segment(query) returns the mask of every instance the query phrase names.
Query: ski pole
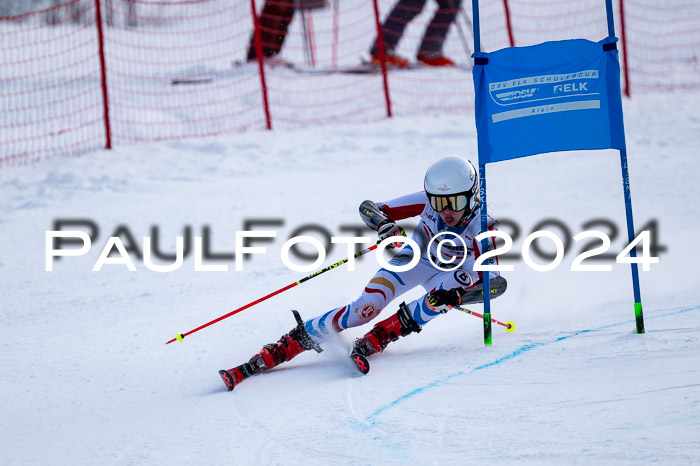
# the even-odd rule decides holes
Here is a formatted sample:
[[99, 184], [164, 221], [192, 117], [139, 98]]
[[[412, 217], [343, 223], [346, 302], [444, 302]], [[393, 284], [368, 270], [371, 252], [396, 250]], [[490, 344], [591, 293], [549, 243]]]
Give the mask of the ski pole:
[[[233, 315], [292, 288], [313, 278], [323, 273], [342, 265], [350, 260], [349, 257], [342, 260], [313, 273], [276, 291], [243, 306], [217, 318], [192, 330], [183, 334], [177, 332], [177, 336], [166, 343], [169, 344], [177, 340], [181, 342], [187, 336]], [[356, 253], [352, 258], [357, 258], [370, 252], [377, 248], [380, 242], [377, 243], [363, 250]]]
[[[514, 331], [516, 325], [512, 321], [508, 321], [504, 323], [497, 320], [491, 317], [491, 322], [498, 324], [502, 326], [506, 327], [506, 331], [509, 333]], [[458, 306], [452, 306], [456, 309], [483, 319], [483, 315], [475, 311], [465, 308]]]
[[[456, 9], [453, 0], [449, 0], [450, 7], [457, 12], [457, 16], [454, 22], [456, 26], [466, 54], [468, 60], [471, 56], [471, 53], [466, 36], [459, 22], [458, 14], [460, 11], [464, 14], [464, 10], [461, 7]], [[471, 28], [471, 24], [467, 17], [466, 22], [470, 29]]]
[[461, 7], [459, 9], [462, 14], [464, 20], [468, 29], [472, 34], [473, 36], [473, 25], [469, 17], [463, 7], [459, 6]]

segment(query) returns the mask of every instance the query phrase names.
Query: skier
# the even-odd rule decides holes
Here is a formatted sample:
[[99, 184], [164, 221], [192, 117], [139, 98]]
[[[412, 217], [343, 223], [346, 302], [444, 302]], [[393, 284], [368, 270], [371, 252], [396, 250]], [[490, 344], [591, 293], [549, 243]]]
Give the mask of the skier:
[[[420, 261], [408, 271], [394, 272], [381, 267], [355, 301], [303, 322], [297, 311], [293, 312], [298, 325], [274, 343], [266, 345], [246, 363], [231, 369], [219, 371], [229, 390], [250, 376], [264, 372], [308, 350], [322, 351], [321, 345], [331, 334], [364, 324], [377, 317], [388, 303], [420, 284], [428, 293], [408, 304], [400, 303], [398, 312], [377, 324], [362, 337], [355, 341], [351, 353], [360, 371], [366, 373], [369, 369], [366, 358], [384, 350], [390, 342], [421, 331], [421, 327], [453, 306], [482, 301], [482, 272], [473, 271], [474, 261], [481, 253], [481, 244], [473, 239], [480, 233], [480, 207], [478, 174], [470, 162], [454, 155], [439, 160], [427, 169], [424, 181], [425, 190], [382, 203], [364, 201], [359, 208], [363, 221], [377, 232], [380, 240], [397, 236], [405, 236], [404, 229], [395, 222], [420, 215], [420, 222], [412, 237], [420, 247]], [[400, 266], [409, 263], [414, 252], [409, 244], [401, 248], [390, 264]], [[499, 277], [501, 292], [505, 290], [505, 279]], [[494, 220], [489, 217], [488, 228], [494, 230]], [[400, 246], [400, 242], [391, 242], [389, 248]], [[492, 279], [500, 276], [497, 272], [489, 272]], [[447, 237], [435, 237], [443, 233]], [[465, 241], [458, 241], [455, 236]]]

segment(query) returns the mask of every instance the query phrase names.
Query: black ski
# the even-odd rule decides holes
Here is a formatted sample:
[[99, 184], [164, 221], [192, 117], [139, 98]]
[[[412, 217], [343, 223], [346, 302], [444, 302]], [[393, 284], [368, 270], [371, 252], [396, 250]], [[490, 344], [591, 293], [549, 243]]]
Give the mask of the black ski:
[[[381, 73], [381, 66], [362, 61], [360, 64], [350, 66], [330, 68], [300, 66], [294, 65], [288, 66], [288, 69], [301, 74], [320, 75], [343, 74], [377, 74]], [[406, 67], [402, 68], [390, 66], [387, 67], [387, 71], [406, 71], [426, 69], [437, 69], [421, 63], [411, 63]], [[457, 65], [445, 68], [458, 69], [466, 71], [471, 71], [471, 65]]]
[[362, 64], [340, 67], [319, 67], [297, 66], [292, 66], [288, 69], [300, 74], [319, 75], [348, 74], [374, 74], [381, 73], [381, 69], [379, 66], [375, 66], [368, 63], [360, 63]]
[[[474, 286], [465, 291], [462, 295], [462, 304], [469, 304], [480, 303], [484, 301], [483, 294], [483, 282], [480, 281]], [[490, 290], [490, 298], [493, 299], [502, 295], [507, 290], [507, 282], [505, 278], [501, 276], [490, 278], [489, 284]]]
[[213, 82], [213, 78], [177, 78], [171, 80], [171, 85], [184, 85], [201, 84], [205, 84]]
[[[275, 61], [267, 60], [264, 66], [276, 69], [288, 70], [298, 74], [321, 75], [354, 74], [358, 75], [371, 74], [377, 74], [381, 73], [381, 66], [362, 61], [355, 65], [335, 67], [311, 67], [307, 65], [297, 65], [293, 63], [280, 60]], [[208, 84], [218, 79], [231, 76], [230, 72], [210, 70], [206, 72], [192, 73], [191, 75], [172, 78], [169, 82], [173, 85], [193, 85]], [[387, 71], [407, 71], [434, 68], [420, 63], [411, 63], [406, 68], [401, 68], [389, 66]], [[251, 70], [255, 69], [257, 62], [234, 61], [232, 64], [232, 70], [242, 69], [247, 67]], [[471, 71], [471, 65], [465, 65], [459, 64], [449, 68]]]
[[356, 369], [364, 375], [368, 373], [370, 369], [369, 363], [366, 357], [356, 352], [351, 352], [350, 357]]
[[232, 391], [235, 387], [235, 383], [232, 375], [226, 370], [219, 370], [218, 372], [226, 386], [228, 390], [228, 391]]
[[[181, 85], [192, 85], [209, 84], [217, 80], [236, 77], [238, 75], [244, 75], [248, 73], [256, 72], [257, 62], [233, 61], [230, 69], [215, 69], [199, 67], [183, 71], [181, 76], [171, 77], [170, 84], [174, 86]], [[286, 64], [278, 66], [290, 67], [292, 64]]]

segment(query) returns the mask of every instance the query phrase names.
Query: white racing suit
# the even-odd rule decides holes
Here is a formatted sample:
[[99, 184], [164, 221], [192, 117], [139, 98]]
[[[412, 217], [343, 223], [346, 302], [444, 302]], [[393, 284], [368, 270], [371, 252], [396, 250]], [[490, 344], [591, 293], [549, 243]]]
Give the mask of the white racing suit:
[[[420, 221], [411, 238], [421, 247], [419, 262], [411, 269], [403, 272], [394, 272], [384, 268], [379, 269], [356, 300], [306, 321], [305, 328], [317, 344], [325, 341], [331, 332], [340, 332], [345, 329], [362, 325], [377, 317], [390, 302], [416, 286], [422, 286], [426, 292], [422, 297], [411, 302], [407, 306], [416, 322], [422, 326], [439, 315], [441, 308], [434, 308], [427, 303], [428, 295], [438, 289], [451, 289], [459, 286], [468, 288], [481, 279], [482, 273], [473, 271], [475, 260], [481, 253], [481, 244], [474, 239], [480, 232], [480, 210], [479, 206], [454, 227], [446, 225], [435, 210], [431, 208], [426, 193], [422, 191], [385, 202], [376, 204], [390, 220], [397, 221], [420, 215]], [[413, 248], [406, 244], [389, 263], [393, 265], [406, 265], [413, 257]], [[439, 255], [436, 247], [443, 239], [451, 239], [455, 245], [443, 241]], [[452, 269], [464, 259], [460, 267], [449, 271], [439, 270], [429, 260], [443, 269]], [[494, 220], [488, 217], [488, 229], [495, 230]], [[495, 248], [494, 239], [489, 238], [489, 249]], [[463, 243], [451, 234], [438, 235], [446, 232], [453, 233], [462, 239]], [[499, 276], [499, 272], [489, 272], [491, 277]]]

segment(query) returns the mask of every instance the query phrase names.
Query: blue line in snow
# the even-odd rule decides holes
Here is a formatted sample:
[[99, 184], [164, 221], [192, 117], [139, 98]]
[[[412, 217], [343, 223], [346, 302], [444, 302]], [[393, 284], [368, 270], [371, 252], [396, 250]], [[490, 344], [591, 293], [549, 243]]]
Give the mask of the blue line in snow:
[[[575, 332], [547, 342], [526, 344], [513, 352], [507, 355], [495, 360], [476, 367], [468, 371], [461, 371], [445, 376], [419, 388], [413, 390], [403, 395], [373, 412], [367, 418], [372, 424], [376, 423], [376, 417], [403, 402], [430, 389], [440, 387], [450, 380], [454, 378], [466, 375], [470, 375], [476, 372], [487, 368], [492, 367], [519, 356], [531, 350], [539, 347], [546, 346], [587, 333], [599, 331], [618, 326], [633, 323], [634, 319], [606, 325], [593, 329], [588, 329]], [[700, 306], [693, 307], [655, 316], [645, 316], [645, 320], [667, 317], [691, 311], [700, 310]]]

